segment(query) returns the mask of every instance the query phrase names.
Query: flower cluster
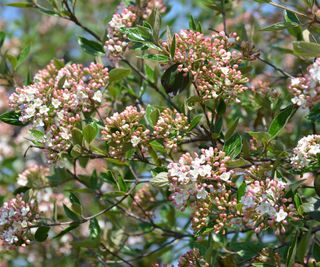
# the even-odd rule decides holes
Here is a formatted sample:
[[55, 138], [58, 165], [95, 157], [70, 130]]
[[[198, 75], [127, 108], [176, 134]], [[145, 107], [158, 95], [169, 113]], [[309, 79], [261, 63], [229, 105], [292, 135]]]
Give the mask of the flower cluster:
[[179, 258], [178, 267], [199, 267], [197, 266], [205, 267], [209, 267], [209, 264], [206, 262], [205, 261], [201, 255], [199, 250], [197, 249], [193, 249], [187, 252]]
[[45, 179], [49, 174], [49, 168], [43, 166], [37, 165], [32, 165], [25, 170], [21, 173], [19, 175], [17, 180], [17, 184], [20, 186], [27, 186], [35, 188], [36, 187], [40, 187], [44, 185], [46, 179]]
[[118, 8], [118, 12], [114, 14], [111, 20], [108, 25], [107, 35], [108, 39], [105, 43], [105, 48], [109, 59], [114, 62], [118, 61], [123, 55], [126, 51], [129, 45], [127, 35], [120, 29], [125, 28], [129, 28], [135, 26], [141, 18], [146, 19], [151, 15], [152, 11], [156, 8], [162, 13], [166, 12], [166, 7], [162, 0], [152, 0], [150, 1], [141, 1], [140, 6], [130, 5], [126, 8], [122, 3]]
[[[205, 100], [212, 99], [222, 96], [227, 100], [236, 99], [237, 95], [248, 88], [243, 84], [248, 82], [239, 69], [239, 65], [243, 59], [242, 53], [233, 49], [239, 39], [236, 33], [232, 33], [229, 38], [224, 32], [217, 33], [213, 33], [209, 36], [205, 36], [204, 34], [190, 30], [183, 30], [175, 35], [176, 45], [175, 54], [173, 59], [175, 63], [178, 63], [178, 71], [192, 76], [193, 82], [198, 94]], [[169, 49], [166, 41], [163, 45], [165, 49]]]
[[2, 245], [8, 248], [14, 248], [17, 246], [24, 246], [30, 243], [26, 236], [29, 227], [32, 222], [36, 219], [35, 213], [30, 205], [24, 201], [20, 195], [18, 195], [9, 201], [4, 203], [0, 210], [0, 238]]
[[292, 78], [288, 90], [295, 96], [291, 99], [293, 103], [304, 108], [311, 107], [320, 102], [320, 58], [317, 58], [315, 62], [308, 67], [308, 72], [302, 77]]
[[264, 181], [255, 181], [249, 185], [245, 194], [241, 199], [242, 206], [243, 220], [244, 224], [248, 227], [255, 230], [257, 233], [269, 227], [277, 227], [276, 234], [285, 233], [285, 226], [288, 224], [288, 220], [294, 220], [298, 219], [297, 213], [291, 198], [286, 198], [285, 196], [287, 185], [281, 181], [277, 180], [272, 180], [268, 178]]
[[142, 4], [143, 4], [143, 8], [142, 9], [143, 15], [142, 15], [144, 19], [146, 19], [151, 15], [153, 10], [156, 9], [162, 14], [166, 12], [167, 8], [163, 0], [144, 0]]
[[299, 140], [297, 145], [293, 150], [294, 155], [291, 159], [291, 161], [293, 165], [296, 169], [305, 168], [313, 165], [318, 163], [318, 156], [320, 153], [320, 135], [308, 135]]
[[106, 48], [108, 58], [113, 61], [117, 61], [125, 52], [128, 46], [128, 42], [127, 37], [121, 30], [121, 28], [129, 28], [133, 26], [137, 18], [134, 6], [129, 6], [131, 7], [125, 8], [118, 13], [114, 14], [111, 21], [109, 22], [108, 29], [108, 36], [107, 34], [108, 39], [105, 43], [105, 50]]
[[226, 184], [219, 182], [214, 185], [214, 190], [210, 192], [205, 200], [201, 199], [196, 202], [192, 204], [192, 228], [196, 231], [198, 231], [205, 227], [209, 224], [213, 224], [213, 231], [216, 233], [222, 232], [224, 234], [227, 229], [237, 229], [241, 228], [241, 224], [240, 213], [237, 209], [237, 200], [236, 196], [232, 192], [231, 188], [227, 188]]
[[153, 135], [154, 133], [155, 138], [162, 138], [164, 142], [164, 146], [169, 149], [176, 149], [178, 144], [182, 139], [185, 135], [190, 125], [189, 126], [187, 118], [185, 115], [173, 110], [167, 108], [160, 113], [158, 120], [155, 126], [154, 125], [154, 130]]
[[213, 181], [220, 181], [229, 183], [231, 176], [233, 173], [231, 170], [227, 171], [226, 163], [230, 158], [226, 156], [224, 152], [220, 151], [216, 148], [212, 148], [205, 150], [204, 148], [199, 156], [196, 152], [193, 157], [190, 153], [183, 154], [177, 163], [170, 163], [168, 167], [168, 175], [170, 186], [170, 190], [172, 193], [170, 197], [173, 202], [179, 207], [184, 208], [189, 198], [200, 199], [206, 199], [209, 193], [214, 190]]
[[117, 158], [122, 158], [126, 152], [133, 148], [138, 147], [142, 149], [141, 145], [142, 145], [149, 139], [149, 135], [150, 131], [144, 127], [141, 123], [145, 113], [143, 109], [139, 111], [136, 107], [132, 106], [128, 106], [125, 110], [120, 113], [115, 113], [110, 117], [106, 118], [105, 123], [105, 127], [102, 132], [102, 139], [108, 143], [110, 156]]
[[52, 61], [46, 68], [38, 72], [35, 76], [32, 84], [21, 88], [17, 88], [15, 93], [10, 96], [10, 101], [11, 107], [21, 112], [20, 120], [23, 122], [32, 122], [32, 129], [43, 131], [44, 135], [38, 142], [42, 143], [45, 148], [49, 150], [48, 157], [49, 161], [54, 161], [58, 159], [59, 152], [68, 150], [71, 146], [71, 133], [76, 123], [80, 121], [82, 113], [93, 111], [100, 106], [103, 99], [102, 93], [108, 82], [108, 70], [101, 65], [92, 63], [89, 67], [84, 67], [79, 64], [72, 64], [64, 66], [61, 61]]

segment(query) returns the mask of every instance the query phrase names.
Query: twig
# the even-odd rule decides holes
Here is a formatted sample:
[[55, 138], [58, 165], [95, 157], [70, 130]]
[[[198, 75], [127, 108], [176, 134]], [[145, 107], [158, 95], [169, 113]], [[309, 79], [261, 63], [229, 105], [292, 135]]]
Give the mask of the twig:
[[271, 5], [282, 9], [285, 10], [292, 12], [296, 14], [304, 17], [308, 19], [312, 19], [310, 17], [305, 14], [293, 9], [289, 8], [278, 3], [272, 2], [266, 2]]
[[133, 265], [129, 262], [117, 254], [108, 249], [103, 243], [100, 243], [103, 248], [109, 253], [115, 257], [119, 259], [123, 262], [125, 263], [129, 266], [133, 267], [135, 265]]
[[290, 78], [295, 78], [292, 75], [287, 72], [276, 66], [272, 63], [266, 60], [261, 58], [262, 57], [258, 57], [259, 60], [264, 63], [268, 65], [285, 76], [285, 77]]
[[62, 17], [69, 20], [73, 22], [87, 32], [100, 42], [102, 42], [102, 39], [94, 32], [87, 27], [82, 24], [78, 19], [74, 13], [75, 6], [73, 6], [73, 12], [69, 5], [67, 0], [63, 0], [63, 4], [64, 4], [68, 12], [69, 12], [68, 17]]
[[227, 28], [226, 19], [225, 4], [225, 0], [221, 0], [221, 11], [223, 22], [224, 33], [225, 32], [227, 35]]

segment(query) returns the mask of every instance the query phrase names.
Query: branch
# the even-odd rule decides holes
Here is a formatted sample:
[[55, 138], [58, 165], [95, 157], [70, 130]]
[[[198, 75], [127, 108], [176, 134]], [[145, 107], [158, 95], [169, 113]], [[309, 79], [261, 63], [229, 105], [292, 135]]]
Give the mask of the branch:
[[304, 17], [308, 19], [312, 19], [309, 16], [296, 10], [289, 8], [278, 3], [273, 2], [269, 2], [267, 3], [271, 5], [282, 9], [285, 10], [292, 12], [296, 14]]
[[276, 66], [272, 63], [264, 59], [262, 59], [259, 55], [258, 59], [262, 62], [268, 65], [274, 69], [275, 70], [279, 72], [285, 76], [285, 77], [290, 78], [295, 78], [292, 75], [287, 72]]
[[71, 7], [69, 5], [67, 0], [63, 0], [63, 4], [64, 4], [69, 14], [68, 15], [70, 16], [66, 17], [62, 17], [69, 20], [70, 21], [71, 21], [80, 27], [95, 38], [97, 40], [100, 42], [102, 42], [102, 39], [94, 32], [87, 27], [85, 26], [79, 21], [74, 12], [75, 7], [74, 5], [71, 10]]

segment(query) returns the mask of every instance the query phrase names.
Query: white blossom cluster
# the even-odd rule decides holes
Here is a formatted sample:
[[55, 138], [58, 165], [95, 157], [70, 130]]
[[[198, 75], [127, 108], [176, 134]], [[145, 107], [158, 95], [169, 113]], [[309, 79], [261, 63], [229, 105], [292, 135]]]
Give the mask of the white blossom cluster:
[[316, 164], [318, 161], [318, 157], [320, 154], [320, 135], [308, 135], [299, 140], [297, 145], [293, 150], [294, 155], [291, 157], [291, 161], [294, 167], [298, 169], [308, 167], [308, 166]]

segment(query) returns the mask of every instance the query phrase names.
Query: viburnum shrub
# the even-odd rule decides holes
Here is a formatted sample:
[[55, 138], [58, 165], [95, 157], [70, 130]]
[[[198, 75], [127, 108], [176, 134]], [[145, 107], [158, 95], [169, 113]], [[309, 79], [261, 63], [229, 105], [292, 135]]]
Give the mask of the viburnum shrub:
[[317, 0], [267, 1], [233, 1], [229, 0], [175, 1], [152, 0], [127, 1], [25, 0], [25, 2], [6, 1], [0, 13], [0, 41], [0, 266], [181, 266], [222, 266], [320, 266], [320, 132], [320, 4]]

